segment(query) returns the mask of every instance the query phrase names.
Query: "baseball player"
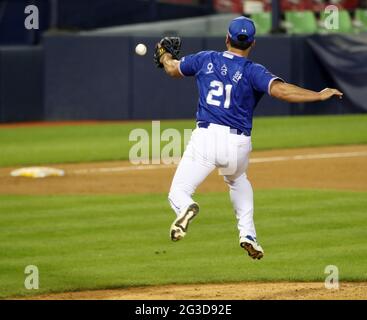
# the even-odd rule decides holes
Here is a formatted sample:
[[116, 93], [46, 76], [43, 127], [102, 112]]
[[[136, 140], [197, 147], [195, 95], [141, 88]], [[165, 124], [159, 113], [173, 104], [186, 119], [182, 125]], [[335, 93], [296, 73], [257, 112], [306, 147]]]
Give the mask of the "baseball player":
[[241, 16], [231, 21], [225, 41], [227, 50], [223, 52], [211, 51], [204, 51], [178, 59], [181, 43], [180, 38], [164, 38], [157, 44], [154, 57], [155, 63], [169, 75], [177, 78], [195, 76], [199, 92], [199, 102], [196, 116], [197, 126], [192, 135], [174, 176], [168, 198], [171, 206], [177, 216], [170, 228], [170, 236], [173, 241], [178, 241], [186, 235], [189, 224], [199, 212], [199, 206], [192, 198], [194, 191], [215, 168], [219, 168], [228, 186], [231, 200], [238, 223], [240, 245], [254, 259], [261, 259], [265, 252], [257, 241], [253, 215], [253, 191], [245, 172], [247, 168], [251, 149], [251, 134], [254, 110], [261, 97], [265, 94], [292, 103], [321, 101], [336, 96], [341, 98], [343, 94], [336, 89], [327, 88], [319, 92], [309, 90], [290, 84], [268, 71], [265, 67], [250, 60], [248, 56], [255, 43], [255, 27], [252, 20]]

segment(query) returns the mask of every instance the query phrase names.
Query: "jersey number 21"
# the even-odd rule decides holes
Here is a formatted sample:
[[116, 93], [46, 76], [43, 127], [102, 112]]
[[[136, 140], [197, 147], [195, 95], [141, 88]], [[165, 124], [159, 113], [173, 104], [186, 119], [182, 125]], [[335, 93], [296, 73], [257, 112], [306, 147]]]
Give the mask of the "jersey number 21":
[[[219, 99], [223, 96], [225, 90], [225, 95], [224, 108], [228, 109], [230, 106], [230, 101], [231, 95], [232, 85], [229, 84], [224, 86], [225, 85], [221, 82], [216, 80], [212, 80], [214, 81], [211, 81], [210, 86], [212, 88], [209, 92], [206, 99], [207, 104], [212, 105], [219, 107], [221, 106], [221, 100], [223, 99]], [[216, 96], [218, 100], [215, 99]]]

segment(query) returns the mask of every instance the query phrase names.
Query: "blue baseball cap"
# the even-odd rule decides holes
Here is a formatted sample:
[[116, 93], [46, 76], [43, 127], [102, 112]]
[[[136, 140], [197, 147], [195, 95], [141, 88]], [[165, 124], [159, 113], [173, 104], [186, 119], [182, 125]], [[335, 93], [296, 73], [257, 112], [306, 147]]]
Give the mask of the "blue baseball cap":
[[[244, 42], [251, 42], [255, 39], [254, 38], [256, 31], [256, 29], [254, 23], [251, 19], [242, 16], [232, 20], [229, 26], [228, 33], [229, 37], [234, 41], [239, 42], [237, 41]], [[246, 36], [245, 40], [241, 39], [242, 37], [240, 36]]]

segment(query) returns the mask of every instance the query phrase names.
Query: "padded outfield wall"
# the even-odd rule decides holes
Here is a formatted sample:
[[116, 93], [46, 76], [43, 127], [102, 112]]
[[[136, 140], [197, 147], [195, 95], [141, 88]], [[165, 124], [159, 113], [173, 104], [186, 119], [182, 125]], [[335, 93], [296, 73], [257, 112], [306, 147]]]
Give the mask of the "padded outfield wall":
[[[191, 78], [181, 80], [171, 79], [155, 67], [152, 60], [152, 51], [158, 39], [154, 37], [132, 37], [117, 35], [104, 36], [100, 35], [87, 36], [71, 34], [48, 35], [44, 37], [42, 48], [28, 47], [0, 48], [0, 122], [36, 120], [90, 120], [171, 119], [194, 117], [197, 103], [197, 92], [195, 80]], [[294, 83], [315, 90], [337, 85], [335, 76], [322, 61], [310, 45], [308, 36], [282, 36], [258, 37], [256, 46], [251, 55], [251, 59], [264, 65], [288, 82]], [[257, 115], [334, 114], [365, 112], [361, 107], [366, 99], [361, 88], [360, 101], [351, 101], [348, 97], [348, 91], [342, 101], [334, 99], [329, 101], [311, 104], [291, 104], [279, 101], [266, 96], [261, 100], [256, 110]], [[183, 44], [183, 55], [203, 50], [224, 50], [224, 37], [185, 37]], [[134, 54], [134, 48], [137, 43], [146, 43], [149, 49], [148, 55], [142, 57]], [[358, 51], [353, 54], [357, 59]]]

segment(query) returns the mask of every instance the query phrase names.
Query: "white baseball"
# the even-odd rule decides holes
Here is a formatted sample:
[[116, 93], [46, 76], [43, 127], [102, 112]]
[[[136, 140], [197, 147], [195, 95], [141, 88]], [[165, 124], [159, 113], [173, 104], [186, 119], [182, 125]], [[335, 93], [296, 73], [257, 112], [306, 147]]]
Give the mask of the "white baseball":
[[135, 49], [136, 54], [143, 56], [147, 53], [147, 49], [146, 45], [140, 43], [140, 44], [137, 45]]

